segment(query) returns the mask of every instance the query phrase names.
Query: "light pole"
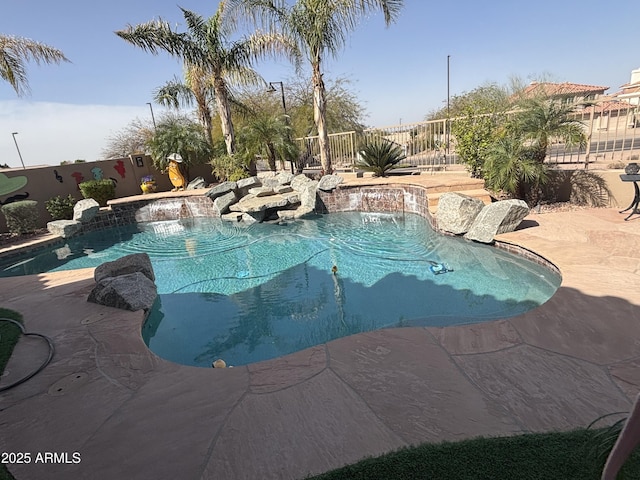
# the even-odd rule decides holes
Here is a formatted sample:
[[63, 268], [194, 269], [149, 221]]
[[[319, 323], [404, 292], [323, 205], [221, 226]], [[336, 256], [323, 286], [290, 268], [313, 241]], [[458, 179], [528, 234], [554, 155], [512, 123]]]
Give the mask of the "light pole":
[[[269, 88], [266, 92], [272, 93], [276, 91], [274, 84], [280, 84], [281, 99], [284, 113], [285, 123], [288, 128], [289, 126], [289, 118], [287, 112], [285, 99], [283, 82], [280, 81], [276, 82], [269, 82]], [[291, 174], [295, 173], [294, 170], [294, 163], [291, 159]], [[289, 130], [287, 127], [287, 139], [290, 140]]]
[[149, 102], [145, 103], [149, 106], [152, 118], [152, 121], [154, 126], [154, 130], [157, 130], [155, 119], [153, 111], [152, 104]]
[[23, 160], [15, 135], [19, 134], [17, 133], [19, 132], [13, 132], [12, 134], [15, 145], [21, 162], [23, 169], [26, 169]]
[[445, 165], [446, 169], [446, 162], [450, 152], [449, 150], [450, 134], [450, 55], [447, 55], [447, 110], [446, 133], [446, 142]]

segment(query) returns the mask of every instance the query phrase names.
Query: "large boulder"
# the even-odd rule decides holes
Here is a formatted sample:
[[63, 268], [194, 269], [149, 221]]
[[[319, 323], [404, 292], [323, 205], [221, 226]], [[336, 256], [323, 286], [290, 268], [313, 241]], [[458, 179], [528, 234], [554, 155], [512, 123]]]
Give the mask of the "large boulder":
[[203, 177], [199, 176], [194, 179], [190, 181], [185, 190], [189, 190], [200, 189], [206, 188], [207, 184]]
[[230, 206], [237, 202], [237, 197], [234, 190], [232, 190], [214, 199], [214, 206], [220, 216], [228, 212]]
[[74, 235], [80, 231], [82, 227], [82, 222], [75, 220], [58, 220], [56, 221], [52, 221], [47, 223], [47, 230], [53, 235], [59, 236], [63, 238], [68, 238]]
[[247, 190], [247, 192], [249, 188], [257, 187], [262, 185], [260, 179], [256, 176], [252, 176], [254, 177], [245, 178], [237, 181], [237, 188], [243, 190]]
[[87, 222], [91, 220], [98, 214], [100, 207], [99, 203], [93, 198], [89, 198], [78, 201], [74, 206], [73, 211], [73, 220], [81, 222]]
[[205, 195], [213, 200], [228, 193], [233, 191], [238, 188], [236, 182], [226, 181], [215, 186], [205, 193]]
[[310, 178], [303, 174], [299, 174], [294, 176], [290, 183], [291, 187], [296, 191], [300, 191], [306, 187], [309, 183], [313, 181]]
[[125, 256], [113, 261], [104, 263], [95, 268], [94, 274], [94, 278], [97, 283], [101, 282], [105, 278], [127, 275], [135, 272], [139, 272], [152, 281], [155, 281], [155, 276], [151, 262], [147, 253], [138, 253]]
[[157, 296], [157, 289], [154, 282], [141, 272], [136, 272], [128, 274], [111, 277], [107, 277], [100, 280], [89, 294], [88, 301], [94, 303], [112, 307], [134, 311], [142, 309], [147, 310], [151, 308]]
[[489, 243], [493, 242], [495, 235], [514, 231], [521, 222], [529, 213], [530, 209], [524, 201], [512, 199], [492, 203], [484, 207], [478, 215], [469, 230], [465, 235], [465, 238], [479, 242], [485, 243]]
[[446, 192], [439, 198], [436, 217], [437, 221], [438, 229], [455, 234], [463, 234], [467, 232], [480, 212], [484, 207], [484, 203], [479, 199], [455, 192]]
[[316, 188], [323, 191], [331, 191], [335, 189], [339, 184], [343, 182], [343, 178], [337, 175], [324, 175], [320, 180]]

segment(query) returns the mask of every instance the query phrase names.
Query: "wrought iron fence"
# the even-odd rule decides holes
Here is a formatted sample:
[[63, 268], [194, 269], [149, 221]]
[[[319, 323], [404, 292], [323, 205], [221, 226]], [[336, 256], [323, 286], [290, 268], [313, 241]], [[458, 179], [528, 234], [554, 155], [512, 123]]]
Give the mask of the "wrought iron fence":
[[[638, 160], [640, 156], [640, 94], [626, 96], [618, 100], [607, 99], [597, 100], [590, 105], [579, 108], [574, 117], [582, 123], [588, 140], [585, 147], [571, 146], [565, 144], [559, 139], [552, 139], [546, 161], [551, 164], [583, 164], [585, 168], [595, 162], [607, 162]], [[405, 153], [406, 157], [401, 166], [434, 171], [445, 170], [450, 165], [460, 163], [456, 150], [455, 138], [447, 127], [447, 120], [443, 119], [408, 124], [404, 124], [368, 129], [359, 134], [354, 131], [330, 134], [329, 139], [332, 156], [333, 169], [340, 170], [353, 168], [358, 159], [358, 148], [363, 142], [384, 139], [400, 146]], [[297, 139], [303, 153], [303, 167], [308, 168], [320, 168], [318, 136]]]

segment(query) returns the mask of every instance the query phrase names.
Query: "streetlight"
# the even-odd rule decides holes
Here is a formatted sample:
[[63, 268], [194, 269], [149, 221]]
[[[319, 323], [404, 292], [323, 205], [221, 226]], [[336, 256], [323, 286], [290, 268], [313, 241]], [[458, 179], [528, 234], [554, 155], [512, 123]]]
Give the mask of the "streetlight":
[[[285, 99], [283, 82], [280, 81], [276, 82], [269, 82], [269, 87], [267, 91], [268, 93], [272, 93], [276, 91], [275, 84], [279, 84], [280, 88], [281, 95], [281, 99], [284, 113], [285, 121], [286, 126], [289, 127], [289, 118], [287, 112]], [[292, 159], [291, 164], [291, 174], [295, 173], [294, 170], [294, 163]], [[289, 132], [287, 128], [287, 137], [290, 141]]]
[[450, 55], [447, 55], [447, 111], [446, 134], [446, 142], [445, 165], [446, 169], [446, 164], [447, 158], [450, 152], [449, 150], [450, 134]]
[[149, 102], [145, 103], [148, 105], [149, 105], [150, 110], [154, 127], [154, 130], [157, 130], [156, 124], [153, 111], [152, 104]]
[[23, 169], [26, 169], [23, 160], [15, 135], [19, 134], [17, 133], [19, 132], [13, 132], [12, 134], [15, 145], [21, 162]]

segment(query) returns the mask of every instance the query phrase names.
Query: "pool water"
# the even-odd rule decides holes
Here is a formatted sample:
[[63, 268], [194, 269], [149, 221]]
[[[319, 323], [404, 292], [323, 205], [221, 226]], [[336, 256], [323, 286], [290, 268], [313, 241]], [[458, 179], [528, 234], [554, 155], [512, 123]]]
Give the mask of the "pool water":
[[[233, 223], [211, 218], [149, 223], [85, 235], [43, 254], [4, 265], [3, 275], [92, 267], [130, 253], [147, 252], [152, 259], [159, 295], [141, 331], [149, 348], [164, 359], [187, 365], [210, 367], [213, 360], [221, 358], [229, 365], [243, 365], [288, 354], [350, 334], [396, 326], [445, 326], [511, 317], [537, 307], [550, 298], [561, 283], [558, 275], [545, 267], [494, 248], [435, 233], [423, 217], [413, 214], [385, 214], [351, 212], [324, 215], [282, 224], [253, 224]], [[442, 263], [453, 271], [437, 275], [429, 268], [433, 262]]]

